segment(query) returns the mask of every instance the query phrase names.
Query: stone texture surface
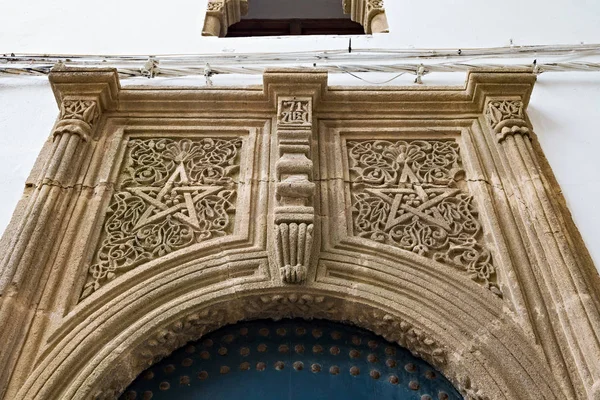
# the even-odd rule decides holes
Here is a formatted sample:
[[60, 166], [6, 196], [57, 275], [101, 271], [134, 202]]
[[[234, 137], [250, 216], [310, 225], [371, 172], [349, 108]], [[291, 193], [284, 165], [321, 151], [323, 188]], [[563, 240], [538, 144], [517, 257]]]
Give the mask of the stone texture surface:
[[30, 178], [26, 192], [2, 241], [0, 339], [6, 349], [0, 355], [0, 386], [3, 399], [113, 399], [145, 368], [184, 344], [218, 328], [245, 319], [300, 317], [351, 322], [397, 343], [434, 365], [469, 399], [599, 399], [600, 370], [599, 279], [565, 207], [525, 112], [536, 77], [525, 71], [470, 72], [466, 88], [328, 88], [326, 73], [318, 70], [267, 70], [262, 88], [120, 88], [115, 70], [56, 70], [50, 76], [61, 114]]

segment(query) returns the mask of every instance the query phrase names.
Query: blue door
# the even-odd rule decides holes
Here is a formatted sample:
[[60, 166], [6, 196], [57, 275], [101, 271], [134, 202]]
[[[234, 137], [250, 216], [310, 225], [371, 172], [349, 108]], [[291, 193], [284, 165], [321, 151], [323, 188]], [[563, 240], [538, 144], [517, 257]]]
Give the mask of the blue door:
[[121, 399], [167, 400], [223, 400], [227, 399], [262, 400], [324, 400], [333, 399], [356, 400], [432, 400], [463, 399], [450, 382], [423, 360], [413, 357], [410, 352], [367, 331], [346, 325], [318, 320], [308, 321], [294, 320], [245, 322], [219, 329], [196, 342], [190, 343], [145, 371], [126, 389]]

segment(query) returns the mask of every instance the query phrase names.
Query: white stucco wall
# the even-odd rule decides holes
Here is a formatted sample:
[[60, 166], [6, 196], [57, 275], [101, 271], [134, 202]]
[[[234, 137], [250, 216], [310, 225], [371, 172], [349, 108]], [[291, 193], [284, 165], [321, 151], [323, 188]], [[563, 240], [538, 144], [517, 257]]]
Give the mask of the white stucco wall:
[[[54, 2], [32, 0], [3, 6], [0, 27], [0, 53], [151, 54], [232, 53], [254, 51], [280, 52], [310, 50], [343, 49], [348, 48], [348, 37], [246, 38], [234, 39], [204, 38], [200, 36], [206, 0], [183, 0], [136, 2], [110, 0], [89, 3], [73, 0]], [[386, 6], [391, 34], [352, 37], [353, 48], [465, 48], [506, 46], [512, 41], [515, 45], [600, 43], [600, 2], [593, 0], [506, 0], [499, 2], [475, 0], [431, 0], [427, 2], [388, 0]], [[554, 170], [578, 226], [597, 266], [600, 266], [600, 209], [597, 205], [600, 198], [600, 155], [600, 134], [597, 127], [600, 120], [600, 72], [544, 74], [540, 76], [528, 110], [545, 152]], [[0, 232], [4, 229], [21, 194], [24, 181], [57, 115], [57, 109], [46, 78], [0, 78], [0, 185], [3, 194], [0, 198]], [[464, 74], [433, 74], [425, 77], [425, 84], [464, 84]], [[135, 84], [173, 84], [204, 85], [204, 79], [134, 80]], [[260, 78], [216, 76], [214, 84], [239, 84], [260, 83]], [[365, 84], [347, 75], [337, 75], [330, 78], [332, 84]], [[394, 84], [411, 84], [413, 77], [403, 75]], [[369, 80], [383, 80], [383, 76], [370, 76]], [[534, 60], [519, 60], [524, 64]]]

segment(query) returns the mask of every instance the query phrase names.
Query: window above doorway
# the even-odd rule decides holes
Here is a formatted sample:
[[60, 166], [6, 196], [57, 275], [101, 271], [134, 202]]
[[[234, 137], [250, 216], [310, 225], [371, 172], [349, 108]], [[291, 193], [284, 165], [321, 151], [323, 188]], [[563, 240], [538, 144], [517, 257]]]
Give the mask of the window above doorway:
[[382, 0], [309, 0], [301, 2], [294, 0], [251, 0], [249, 5], [249, 0], [209, 0], [203, 31], [203, 36], [234, 37], [267, 36], [344, 34], [367, 34], [388, 32], [388, 27]]

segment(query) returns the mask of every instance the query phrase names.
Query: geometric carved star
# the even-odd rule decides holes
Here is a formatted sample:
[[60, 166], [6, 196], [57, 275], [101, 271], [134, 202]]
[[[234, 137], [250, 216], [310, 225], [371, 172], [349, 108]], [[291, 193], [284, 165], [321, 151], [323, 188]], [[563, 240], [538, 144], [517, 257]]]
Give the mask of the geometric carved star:
[[[365, 188], [365, 191], [384, 199], [388, 203], [392, 205], [386, 223], [385, 230], [411, 219], [415, 216], [434, 225], [436, 225], [449, 232], [451, 228], [436, 208], [431, 208], [438, 204], [447, 197], [451, 197], [460, 192], [460, 190], [446, 187], [438, 187], [425, 189], [421, 184], [412, 170], [405, 164], [399, 180], [399, 186], [405, 186], [400, 188]], [[417, 206], [413, 208], [412, 203], [421, 203]], [[421, 201], [414, 201], [418, 198]], [[425, 212], [429, 209], [429, 213]]]
[[[394, 226], [411, 219], [415, 216], [434, 225], [438, 226], [449, 232], [451, 228], [436, 208], [430, 209], [430, 214], [425, 212], [436, 205], [446, 198], [455, 195], [461, 191], [458, 189], [442, 188], [424, 189], [419, 185], [414, 185], [413, 189], [408, 188], [396, 189], [366, 189], [364, 190], [383, 199], [391, 205], [390, 212], [387, 219], [385, 229], [389, 229]], [[409, 205], [414, 197], [419, 197], [421, 204], [415, 207]]]
[[[146, 225], [154, 222], [170, 215], [175, 219], [196, 229], [201, 230], [194, 204], [204, 197], [220, 191], [223, 187], [217, 186], [189, 185], [189, 181], [182, 162], [157, 193], [158, 188], [154, 187], [140, 187], [128, 188], [129, 191], [143, 199], [150, 204], [149, 208], [144, 212], [133, 229], [136, 230]], [[179, 195], [183, 196], [183, 202], [178, 201]], [[166, 196], [169, 200], [165, 202]]]

